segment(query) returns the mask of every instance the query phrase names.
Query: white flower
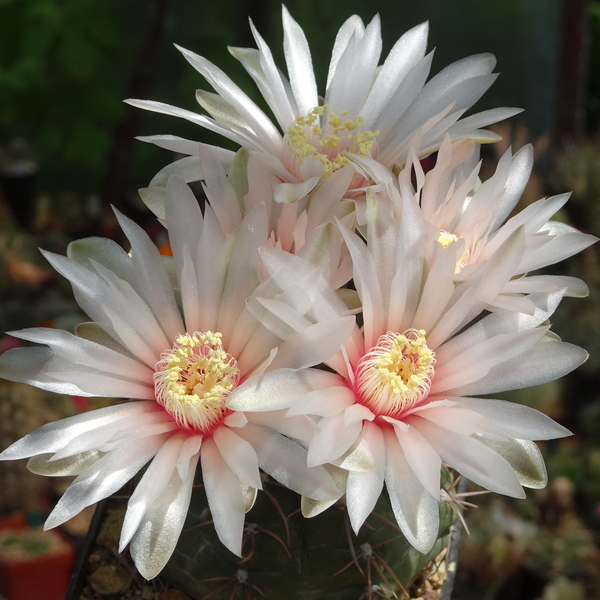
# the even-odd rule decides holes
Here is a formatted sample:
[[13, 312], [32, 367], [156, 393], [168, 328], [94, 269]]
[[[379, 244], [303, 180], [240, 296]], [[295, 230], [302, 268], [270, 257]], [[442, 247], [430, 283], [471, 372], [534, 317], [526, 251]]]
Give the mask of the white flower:
[[469, 140], [453, 144], [447, 136], [439, 151], [435, 166], [425, 174], [417, 158], [420, 140], [418, 135], [413, 142], [415, 147], [406, 168], [396, 177], [372, 160], [361, 158], [359, 163], [374, 184], [373, 189], [379, 189], [378, 198], [394, 206], [396, 214], [400, 213], [405, 198], [418, 205], [425, 220], [425, 233], [429, 253], [434, 254], [439, 244], [445, 247], [452, 247], [456, 252], [455, 281], [466, 281], [475, 276], [508, 238], [519, 228], [524, 227], [524, 250], [520, 262], [514, 266], [512, 276], [497, 296], [490, 301], [490, 308], [504, 308], [532, 314], [535, 308], [526, 295], [531, 293], [564, 290], [567, 296], [585, 297], [589, 292], [584, 282], [574, 277], [530, 274], [542, 268], [559, 262], [581, 251], [597, 241], [595, 236], [583, 233], [564, 223], [549, 220], [568, 200], [570, 194], [562, 194], [538, 200], [507, 220], [517, 204], [526, 185], [533, 165], [533, 148], [528, 144], [513, 155], [510, 148], [502, 157], [493, 176], [482, 183], [478, 178], [480, 165], [476, 145]]
[[[238, 151], [227, 173], [214, 150], [202, 144], [197, 144], [199, 151], [198, 162], [199, 170], [194, 171], [193, 178], [200, 178], [207, 198], [224, 233], [229, 234], [239, 227], [246, 214], [260, 204], [264, 204], [267, 212], [269, 245], [303, 257], [316, 266], [327, 262], [327, 277], [335, 289], [339, 288], [351, 278], [351, 261], [338, 229], [327, 224], [338, 218], [352, 228], [354, 224], [354, 202], [343, 197], [355, 172], [354, 166], [347, 166], [339, 170], [320, 185], [316, 187], [317, 179], [312, 179], [299, 186], [277, 183], [276, 178], [266, 167], [244, 149]], [[165, 216], [167, 200], [166, 187], [170, 176], [168, 168], [153, 180], [150, 186], [139, 191], [147, 205], [166, 227]]]
[[[443, 461], [488, 490], [523, 498], [522, 486], [541, 487], [547, 482], [542, 456], [533, 441], [569, 435], [567, 430], [535, 410], [505, 401], [470, 397], [545, 383], [561, 376], [582, 363], [588, 355], [582, 349], [560, 341], [545, 324], [563, 296], [564, 290], [530, 295], [535, 310], [531, 316], [501, 309], [472, 323], [509, 280], [524, 254], [525, 234], [522, 227], [512, 233], [470, 281], [455, 284], [456, 249], [440, 245], [429, 263], [424, 255], [426, 226], [416, 203], [404, 196], [400, 220], [394, 217], [391, 206], [370, 195], [367, 201], [366, 245], [355, 233], [342, 229], [354, 263], [354, 280], [363, 305], [363, 327], [356, 327], [342, 350], [326, 364], [340, 374], [325, 387], [318, 370], [309, 370], [304, 379], [313, 391], [303, 397], [281, 396], [272, 402], [240, 388], [230, 395], [227, 405], [238, 410], [270, 410], [288, 407], [290, 417], [305, 414], [319, 416], [319, 431], [309, 444], [308, 461], [311, 466], [329, 463], [347, 469], [346, 500], [351, 523], [357, 532], [374, 507], [385, 482], [398, 525], [412, 545], [423, 553], [430, 550], [438, 536], [438, 504], [440, 500], [440, 468]], [[320, 303], [314, 303], [314, 315], [344, 310], [325, 289]], [[270, 251], [271, 272], [277, 277], [277, 268], [299, 259]], [[306, 513], [316, 514], [332, 502], [305, 503]], [[278, 307], [271, 301], [268, 305], [274, 312]]]
[[280, 328], [283, 338], [272, 333], [246, 309], [261, 296], [286, 298], [272, 280], [261, 282], [259, 247], [267, 242], [267, 221], [264, 205], [252, 209], [231, 236], [224, 235], [210, 206], [203, 216], [196, 200], [184, 182], [174, 178], [169, 181], [166, 217], [174, 261], [166, 263], [145, 233], [127, 217], [116, 215], [132, 246], [131, 256], [109, 239], [92, 238], [71, 244], [67, 257], [45, 253], [52, 265], [71, 282], [78, 303], [94, 321], [80, 326], [77, 337], [64, 331], [38, 328], [12, 333], [19, 338], [47, 346], [12, 350], [0, 356], [0, 374], [9, 380], [22, 381], [58, 393], [135, 399], [46, 425], [13, 444], [0, 455], [1, 461], [29, 457], [32, 471], [48, 475], [77, 475], [47, 520], [46, 528], [57, 526], [91, 504], [115, 492], [151, 460], [128, 504], [120, 541], [121, 550], [128, 542], [138, 570], [147, 578], [155, 577], [172, 554], [187, 513], [196, 466], [200, 462], [204, 485], [218, 537], [232, 551], [240, 555], [245, 510], [249, 510], [261, 485], [259, 467], [292, 490], [324, 502], [340, 494], [324, 468], [307, 469], [305, 448], [290, 439], [307, 440], [314, 434], [315, 423], [308, 418], [284, 419], [282, 413], [238, 414], [225, 407], [226, 397], [236, 389], [243, 389], [262, 373], [278, 383], [278, 389], [306, 390], [294, 371], [323, 361], [336, 352], [352, 327], [351, 318], [334, 319], [314, 325], [307, 323], [301, 332]]
[[[239, 60], [253, 79], [275, 117], [275, 123], [221, 70], [206, 59], [188, 50], [179, 48], [187, 60], [217, 92], [197, 91], [196, 98], [208, 116], [152, 101], [128, 100], [134, 106], [183, 118], [222, 135], [250, 150], [284, 183], [300, 185], [315, 178], [326, 177], [349, 163], [347, 153], [372, 157], [388, 168], [406, 164], [410, 140], [422, 126], [430, 124], [421, 149], [424, 156], [436, 150], [447, 132], [453, 140], [469, 138], [481, 142], [497, 141], [498, 135], [481, 128], [515, 114], [519, 110], [503, 108], [486, 111], [460, 119], [494, 81], [495, 58], [488, 54], [475, 55], [451, 64], [427, 83], [433, 53], [426, 54], [428, 26], [426, 22], [411, 29], [398, 40], [383, 63], [379, 65], [382, 46], [379, 15], [366, 27], [357, 15], [350, 17], [339, 30], [334, 45], [323, 99], [319, 96], [309, 47], [303, 31], [283, 6], [284, 49], [288, 78], [277, 68], [268, 45], [250, 23], [258, 49], [230, 48], [231, 53]], [[190, 173], [198, 153], [197, 143], [172, 136], [153, 136], [142, 139], [191, 157], [169, 166], [168, 172]], [[350, 190], [362, 187], [364, 179], [356, 176], [349, 184]], [[232, 155], [218, 148], [219, 159], [228, 164]]]

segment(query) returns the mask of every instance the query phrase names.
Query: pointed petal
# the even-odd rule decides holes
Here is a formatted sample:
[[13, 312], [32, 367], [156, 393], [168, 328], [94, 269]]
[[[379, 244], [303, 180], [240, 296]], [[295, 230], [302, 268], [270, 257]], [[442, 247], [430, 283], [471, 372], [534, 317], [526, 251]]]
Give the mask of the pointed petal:
[[166, 488], [148, 510], [131, 543], [130, 548], [131, 555], [138, 570], [144, 578], [151, 579], [157, 576], [164, 567], [171, 556], [174, 550], [185, 521], [190, 501], [198, 454], [190, 462], [190, 466], [187, 477], [184, 481], [180, 480], [178, 473], [174, 471]]
[[407, 539], [419, 552], [425, 553], [429, 552], [437, 539], [439, 527], [439, 503], [421, 484], [406, 460], [395, 433], [391, 430], [384, 430], [386, 458], [385, 481], [389, 494], [392, 507], [397, 523]]

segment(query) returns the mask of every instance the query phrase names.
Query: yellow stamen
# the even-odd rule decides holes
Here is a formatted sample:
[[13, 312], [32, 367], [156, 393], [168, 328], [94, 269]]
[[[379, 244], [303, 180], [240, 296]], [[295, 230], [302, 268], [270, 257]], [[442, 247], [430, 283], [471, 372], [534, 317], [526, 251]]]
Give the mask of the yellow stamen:
[[[364, 118], [358, 115], [351, 119], [342, 120], [341, 116], [348, 116], [348, 110], [343, 111], [340, 116], [332, 112], [329, 105], [312, 108], [306, 116], [296, 116], [294, 124], [288, 128], [287, 135], [290, 147], [298, 157], [301, 163], [306, 157], [315, 156], [323, 164], [323, 178], [327, 177], [350, 162], [343, 153], [347, 151], [356, 152], [369, 157], [379, 131], [362, 131]], [[326, 111], [327, 123], [320, 123]], [[357, 143], [352, 145], [347, 144], [353, 140]]]
[[451, 233], [444, 230], [440, 230], [440, 233], [437, 241], [446, 249], [449, 245], [458, 240], [457, 236]]
[[411, 408], [426, 397], [429, 392], [434, 371], [435, 354], [427, 347], [424, 330], [409, 329], [403, 334], [389, 332], [379, 338], [377, 345], [362, 357], [357, 366], [356, 375], [357, 390], [363, 403], [378, 415], [394, 416]]
[[156, 398], [175, 419], [180, 426], [207, 433], [228, 413], [225, 404], [227, 396], [236, 386], [239, 380], [239, 370], [235, 359], [223, 350], [221, 334], [209, 331], [204, 333], [183, 334], [178, 336], [172, 349], [163, 353], [155, 368], [154, 378]]

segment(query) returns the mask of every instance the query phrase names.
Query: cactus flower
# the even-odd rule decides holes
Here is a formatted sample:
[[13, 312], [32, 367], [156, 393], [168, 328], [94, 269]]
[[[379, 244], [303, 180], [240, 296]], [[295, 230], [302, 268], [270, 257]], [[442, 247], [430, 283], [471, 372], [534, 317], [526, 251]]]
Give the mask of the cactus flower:
[[[259, 247], [267, 242], [267, 221], [264, 205], [250, 211], [233, 235], [224, 235], [210, 206], [203, 216], [196, 200], [185, 183], [175, 178], [169, 182], [166, 218], [174, 260], [166, 262], [145, 233], [120, 213], [116, 215], [131, 244], [131, 256], [111, 240], [92, 238], [71, 244], [67, 257], [44, 253], [52, 265], [70, 281], [79, 304], [94, 321], [81, 325], [76, 336], [61, 330], [34, 328], [11, 333], [16, 337], [46, 346], [8, 350], [0, 358], [0, 374], [8, 380], [25, 382], [50, 391], [75, 395], [127, 398], [126, 402], [51, 423], [27, 435], [0, 454], [0, 461], [31, 457], [28, 468], [43, 475], [77, 475], [46, 521], [45, 528], [58, 526], [87, 506], [116, 492], [149, 462], [128, 503], [120, 540], [121, 550], [128, 544], [137, 567], [147, 579], [157, 575], [171, 556], [187, 515], [196, 468], [199, 463], [216, 533], [225, 546], [240, 556], [245, 512], [250, 509], [261, 486], [259, 467], [289, 488], [322, 502], [340, 494], [325, 468], [308, 469], [306, 449], [294, 440], [309, 440], [316, 426], [309, 418], [286, 419], [279, 413], [253, 415], [235, 412], [224, 405], [229, 394], [248, 385], [259, 374], [276, 375], [285, 390], [287, 372], [320, 363], [336, 352], [351, 330], [351, 316], [305, 327], [301, 334], [276, 336], [248, 311], [247, 306], [261, 291], [279, 295], [281, 290], [270, 281], [261, 281]], [[174, 271], [175, 289], [169, 276]]]

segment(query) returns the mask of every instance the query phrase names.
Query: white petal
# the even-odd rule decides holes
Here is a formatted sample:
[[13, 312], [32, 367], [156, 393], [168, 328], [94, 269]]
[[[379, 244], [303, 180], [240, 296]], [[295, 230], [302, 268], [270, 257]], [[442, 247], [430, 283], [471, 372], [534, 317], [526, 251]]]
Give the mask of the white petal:
[[364, 422], [361, 437], [367, 443], [373, 459], [374, 468], [368, 472], [349, 471], [346, 487], [346, 498], [348, 513], [353, 530], [357, 535], [360, 528], [374, 508], [383, 488], [386, 458], [383, 434], [378, 426], [369, 422]]
[[204, 485], [216, 532], [221, 542], [232, 552], [241, 557], [241, 549], [245, 509], [245, 504], [239, 479], [230, 469], [219, 451], [216, 444], [212, 439], [208, 438], [204, 442], [201, 449], [201, 462]]
[[[437, 452], [436, 452], [418, 430], [409, 426], [406, 430], [398, 426], [399, 422], [391, 421], [397, 437], [405, 457], [406, 461], [424, 488], [438, 501], [440, 497], [440, 481], [441, 459]], [[422, 414], [430, 411], [423, 411]]]
[[355, 443], [362, 429], [362, 421], [356, 422], [347, 427], [342, 414], [335, 417], [323, 418], [319, 423], [319, 432], [311, 441], [308, 453], [308, 465], [311, 467], [324, 464], [339, 458]]
[[540, 489], [545, 487], [547, 483], [547, 474], [542, 454], [536, 444], [532, 441], [515, 439], [503, 441], [479, 438], [481, 442], [505, 458], [514, 470], [521, 484], [525, 487], [536, 489]]
[[233, 473], [235, 473], [241, 482], [256, 489], [262, 489], [259, 471], [258, 459], [254, 450], [250, 444], [245, 440], [241, 438], [229, 428], [222, 426], [215, 430], [212, 438], [224, 460]]
[[389, 494], [392, 507], [397, 523], [407, 539], [419, 552], [425, 553], [429, 552], [437, 539], [439, 527], [439, 503], [421, 484], [406, 459], [394, 432], [390, 430], [384, 430], [386, 458], [385, 481]]
[[82, 509], [103, 499], [117, 491], [139, 471], [158, 451], [167, 438], [168, 434], [151, 437], [142, 440], [128, 440], [123, 442], [77, 477], [71, 484], [57, 504], [45, 523], [44, 528], [48, 529], [58, 526], [79, 513]]
[[46, 424], [12, 444], [0, 454], [0, 460], [16, 460], [40, 454], [54, 453], [67, 446], [72, 439], [86, 432], [103, 427], [111, 427], [116, 423], [133, 415], [141, 415], [145, 413], [155, 411], [156, 402], [129, 402], [123, 404], [102, 408], [57, 421]]
[[172, 475], [168, 485], [160, 496], [148, 510], [130, 545], [130, 551], [137, 569], [144, 578], [151, 579], [161, 571], [171, 556], [174, 550], [185, 521], [190, 501], [198, 455], [195, 455], [190, 462], [187, 478], [182, 481], [175, 470]]
[[290, 407], [296, 398], [299, 398], [312, 391], [341, 385], [343, 381], [337, 374], [315, 369], [310, 369], [297, 371], [293, 369], [279, 369], [251, 378], [234, 389], [227, 399], [227, 407], [237, 411], [267, 411]]
[[478, 395], [523, 388], [537, 385], [558, 379], [576, 368], [588, 359], [588, 353], [580, 347], [562, 342], [548, 342], [540, 341], [532, 348], [526, 352], [510, 360], [493, 367], [487, 375], [478, 381], [446, 391], [452, 395]]
[[282, 10], [284, 33], [284, 50], [289, 77], [294, 96], [296, 100], [299, 115], [306, 115], [309, 110], [318, 106], [318, 96], [309, 47], [302, 29], [290, 15], [284, 4]]
[[308, 468], [306, 450], [298, 444], [269, 429], [249, 422], [246, 427], [239, 430], [239, 435], [251, 443], [257, 453], [260, 467], [275, 479], [293, 491], [318, 501], [329, 501], [339, 499], [339, 492], [331, 477], [323, 467]]
[[524, 498], [525, 494], [513, 470], [505, 459], [473, 437], [451, 432], [419, 417], [410, 417], [410, 423], [416, 427], [440, 455], [443, 461], [474, 482], [491, 491], [511, 496], [517, 498]]
[[570, 436], [571, 432], [551, 419], [546, 415], [532, 408], [513, 402], [491, 399], [466, 398], [452, 398], [458, 405], [475, 411], [485, 416], [508, 437], [530, 440], [546, 440]]
[[174, 433], [161, 447], [145, 472], [135, 489], [128, 502], [120, 537], [119, 546], [120, 553], [133, 537], [147, 512], [168, 486], [176, 470], [175, 466], [181, 450], [182, 445], [186, 438], [184, 433]]

